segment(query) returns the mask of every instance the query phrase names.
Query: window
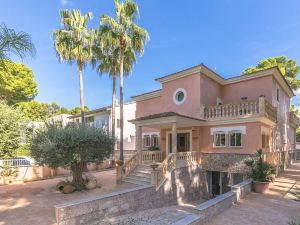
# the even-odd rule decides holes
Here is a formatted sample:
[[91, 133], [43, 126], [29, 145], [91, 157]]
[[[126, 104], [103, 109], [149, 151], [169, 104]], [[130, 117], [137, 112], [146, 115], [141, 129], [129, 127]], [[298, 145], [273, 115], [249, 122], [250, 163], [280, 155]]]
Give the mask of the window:
[[150, 147], [151, 145], [151, 140], [150, 135], [144, 135], [144, 147]]
[[151, 146], [154, 147], [158, 147], [158, 135], [152, 135], [151, 138]]
[[262, 148], [269, 148], [269, 135], [268, 135], [264, 133], [262, 133]]
[[276, 93], [276, 98], [279, 103], [280, 97], [280, 92], [279, 88], [277, 88]]
[[92, 116], [90, 117], [86, 117], [85, 120], [86, 123], [93, 123], [94, 121], [94, 117]]
[[176, 90], [173, 95], [173, 99], [174, 103], [178, 105], [183, 103], [185, 101], [186, 97], [186, 95], [187, 95], [185, 90], [182, 88], [180, 88]]
[[226, 141], [225, 135], [226, 137], [225, 132], [216, 132], [214, 135], [214, 146], [217, 147], [224, 147], [225, 145], [225, 139]]
[[120, 119], [117, 119], [117, 128], [120, 128]]
[[241, 147], [242, 145], [242, 135], [241, 131], [233, 131], [229, 133], [229, 145], [232, 147]]

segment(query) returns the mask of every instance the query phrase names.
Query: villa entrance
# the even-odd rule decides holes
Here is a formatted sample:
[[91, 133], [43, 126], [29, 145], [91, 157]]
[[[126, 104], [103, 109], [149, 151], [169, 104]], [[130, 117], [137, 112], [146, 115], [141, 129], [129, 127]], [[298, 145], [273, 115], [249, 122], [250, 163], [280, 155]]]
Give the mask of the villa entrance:
[[[187, 133], [177, 133], [177, 152], [186, 152], [190, 151], [190, 137], [191, 137], [189, 132], [185, 132]], [[168, 135], [168, 147], [169, 153], [172, 153], [172, 135], [170, 132]]]

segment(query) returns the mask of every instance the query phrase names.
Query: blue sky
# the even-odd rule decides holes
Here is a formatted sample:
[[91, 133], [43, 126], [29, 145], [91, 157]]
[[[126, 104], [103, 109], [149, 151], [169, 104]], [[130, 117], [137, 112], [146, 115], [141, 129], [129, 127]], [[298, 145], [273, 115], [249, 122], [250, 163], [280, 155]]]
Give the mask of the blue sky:
[[[300, 62], [300, 0], [294, 0], [285, 1], [279, 0], [209, 0], [205, 1], [193, 0], [186, 1], [176, 0], [139, 0], [140, 14], [139, 24], [149, 31], [151, 39], [146, 46], [145, 53], [138, 61], [132, 73], [125, 81], [125, 99], [129, 101], [131, 96], [156, 89], [161, 86], [153, 79], [203, 62], [218, 73], [225, 77], [239, 75], [245, 68], [255, 65], [259, 60], [273, 56], [285, 55]], [[52, 31], [60, 27], [59, 8], [79, 9], [84, 13], [92, 11], [95, 18], [89, 23], [90, 27], [98, 27], [100, 15], [105, 14], [113, 15], [113, 0], [53, 0], [49, 1], [23, 0], [1, 0], [0, 21], [17, 30], [23, 30], [30, 34], [36, 46], [38, 53], [36, 59], [28, 59], [23, 62], [33, 69], [38, 84], [39, 94], [36, 99], [45, 102], [56, 102], [63, 106], [70, 108], [79, 105], [79, 82], [75, 65], [60, 64], [53, 48]], [[92, 108], [110, 104], [111, 100], [111, 81], [106, 75], [100, 76], [88, 66], [84, 72], [84, 90], [86, 105]], [[296, 103], [299, 104], [300, 97]]]

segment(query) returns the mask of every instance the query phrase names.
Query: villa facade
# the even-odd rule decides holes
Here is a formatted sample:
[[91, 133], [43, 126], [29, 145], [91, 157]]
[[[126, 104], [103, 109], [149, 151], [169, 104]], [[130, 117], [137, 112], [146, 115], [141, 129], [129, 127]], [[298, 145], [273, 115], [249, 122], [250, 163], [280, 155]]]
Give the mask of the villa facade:
[[[272, 68], [249, 74], [226, 79], [202, 64], [155, 80], [161, 83], [162, 88], [158, 90], [132, 97], [136, 104], [136, 118], [130, 121], [136, 126], [136, 148], [142, 159], [136, 160], [140, 163], [149, 160], [149, 154], [156, 159], [151, 161], [163, 161], [164, 166], [169, 166], [172, 156], [175, 162], [184, 161], [195, 161], [207, 171], [207, 178], [210, 194], [219, 194], [226, 191], [226, 187], [239, 182], [244, 178], [245, 170], [243, 162], [246, 158], [255, 154], [258, 149], [262, 149], [269, 161], [275, 160], [281, 154], [288, 154], [295, 149], [295, 130], [298, 125], [298, 120], [290, 110], [290, 100], [294, 95], [292, 90], [277, 67]], [[160, 150], [154, 155], [146, 150], [151, 146], [157, 146]], [[130, 169], [126, 168], [124, 177], [130, 175]]]

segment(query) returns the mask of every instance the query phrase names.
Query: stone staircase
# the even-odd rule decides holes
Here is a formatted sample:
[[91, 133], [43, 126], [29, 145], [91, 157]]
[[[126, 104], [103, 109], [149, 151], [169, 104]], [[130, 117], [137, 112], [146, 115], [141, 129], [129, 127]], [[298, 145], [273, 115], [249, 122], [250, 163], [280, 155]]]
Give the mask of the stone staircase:
[[148, 165], [139, 165], [122, 181], [129, 183], [139, 185], [150, 185], [151, 183], [151, 174], [152, 168]]

